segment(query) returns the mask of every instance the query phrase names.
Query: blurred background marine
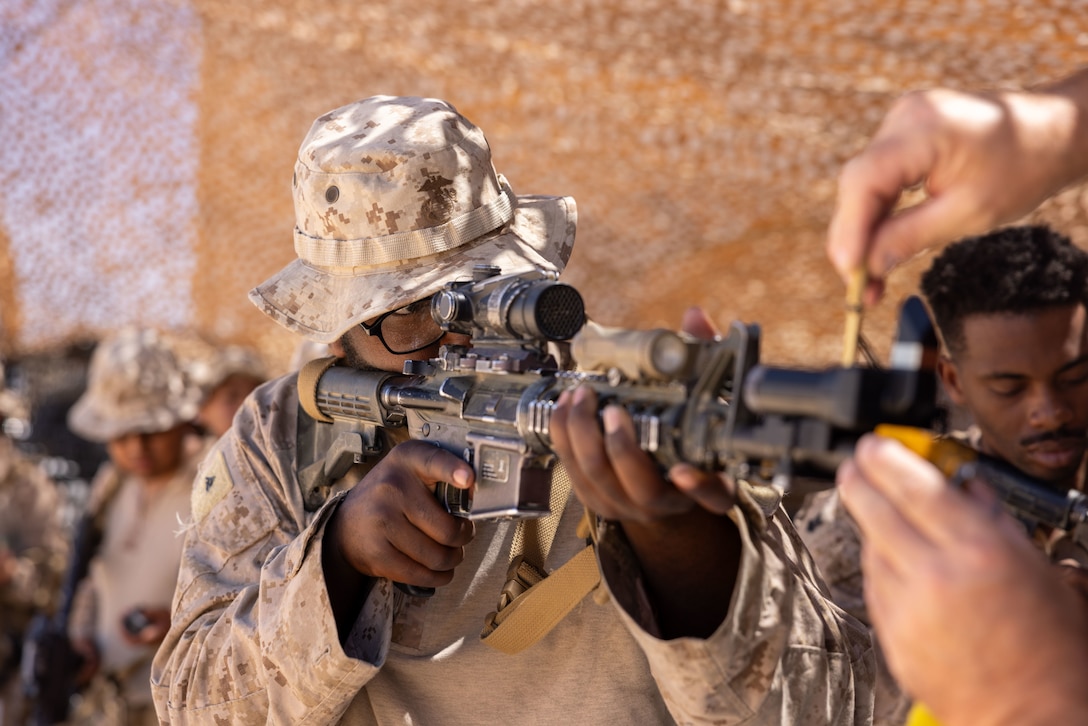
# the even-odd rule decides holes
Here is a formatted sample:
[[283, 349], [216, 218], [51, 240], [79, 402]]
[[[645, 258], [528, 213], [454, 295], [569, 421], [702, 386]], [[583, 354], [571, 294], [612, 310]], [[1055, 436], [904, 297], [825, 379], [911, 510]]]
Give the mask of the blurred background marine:
[[190, 363], [191, 376], [194, 384], [200, 388], [202, 395], [198, 411], [194, 421], [199, 429], [214, 439], [218, 439], [230, 428], [234, 415], [247, 395], [268, 379], [267, 369], [257, 350], [241, 345], [209, 346], [208, 356]]
[[[1063, 235], [1043, 225], [1021, 225], [961, 240], [944, 249], [922, 278], [922, 294], [934, 318], [943, 349], [936, 366], [948, 398], [970, 415], [970, 427], [950, 434], [979, 451], [1002, 460], [1061, 494], [1078, 487], [1088, 444], [1088, 324], [1085, 304], [1088, 299], [1088, 254]], [[822, 572], [836, 603], [866, 624], [872, 623], [864, 601], [860, 535], [854, 521], [844, 509], [836, 489], [813, 494], [795, 517], [798, 529]], [[1053, 561], [1069, 560], [1088, 565], [1088, 552], [1067, 532], [1025, 521], [1029, 534]], [[902, 724], [911, 702], [894, 681], [881, 660], [881, 680], [877, 693], [876, 724]]]
[[189, 517], [191, 488], [202, 443], [191, 423], [197, 413], [201, 391], [191, 380], [168, 335], [146, 328], [126, 328], [99, 343], [91, 360], [88, 389], [70, 410], [67, 422], [80, 437], [104, 443], [110, 457], [94, 477], [86, 515], [99, 527], [100, 539], [90, 560], [88, 575], [78, 586], [68, 626], [73, 649], [84, 659], [79, 681], [87, 684], [72, 719], [98, 723], [157, 724], [149, 686], [150, 661], [169, 624], [169, 609], [176, 581], [182, 541], [179, 532]]
[[[65, 532], [60, 518], [59, 499], [55, 484], [35, 461], [17, 448], [9, 437], [3, 434], [0, 438], [0, 726], [17, 726], [24, 722], [23, 684], [19, 674], [19, 669], [23, 640], [32, 618], [39, 613], [49, 613], [54, 608], [67, 553]], [[24, 418], [29, 415], [18, 395], [4, 386], [3, 367], [0, 363], [0, 424], [9, 417]]]

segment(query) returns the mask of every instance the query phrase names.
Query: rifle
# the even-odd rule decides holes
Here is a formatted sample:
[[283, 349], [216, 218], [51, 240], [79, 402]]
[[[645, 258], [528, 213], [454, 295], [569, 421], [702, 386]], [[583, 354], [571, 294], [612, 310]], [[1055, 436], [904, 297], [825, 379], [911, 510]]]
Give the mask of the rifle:
[[[560, 392], [583, 384], [596, 391], [600, 405], [619, 404], [632, 415], [640, 446], [665, 469], [679, 461], [787, 491], [796, 477], [817, 478], [831, 486], [834, 472], [863, 433], [875, 430], [900, 439], [932, 441], [944, 428], [945, 412], [937, 401], [937, 336], [921, 299], [911, 296], [902, 306], [889, 367], [841, 366], [815, 370], [759, 364], [760, 326], [736, 322], [717, 340], [700, 340], [665, 330], [614, 330], [587, 323], [581, 294], [551, 273], [536, 271], [503, 275], [494, 267], [479, 268], [472, 280], [450, 283], [432, 297], [432, 315], [444, 330], [472, 335], [472, 347], [444, 346], [436, 359], [405, 362], [403, 375], [331, 365], [334, 359], [313, 362], [300, 376], [300, 404], [321, 430], [325, 456], [301, 472], [305, 491], [330, 485], [354, 464], [381, 453], [378, 428], [405, 428], [411, 438], [431, 442], [462, 457], [476, 469], [476, 484], [473, 493], [440, 484], [435, 494], [451, 513], [473, 519], [540, 517], [549, 513], [550, 473], [556, 461], [549, 432], [550, 417]], [[966, 447], [944, 439], [950, 476], [969, 463], [971, 471], [991, 480], [1008, 507], [1023, 520], [1067, 529], [1088, 519], [1088, 504], [1080, 492], [1058, 492]]]
[[67, 627], [78, 586], [87, 575], [90, 564], [101, 542], [103, 531], [96, 515], [88, 512], [78, 521], [73, 542], [73, 552], [66, 571], [58, 607], [53, 615], [39, 614], [31, 622], [24, 645], [21, 670], [25, 694], [30, 705], [28, 724], [35, 726], [52, 726], [67, 720], [72, 696], [77, 692], [76, 677], [84, 659], [71, 648]]

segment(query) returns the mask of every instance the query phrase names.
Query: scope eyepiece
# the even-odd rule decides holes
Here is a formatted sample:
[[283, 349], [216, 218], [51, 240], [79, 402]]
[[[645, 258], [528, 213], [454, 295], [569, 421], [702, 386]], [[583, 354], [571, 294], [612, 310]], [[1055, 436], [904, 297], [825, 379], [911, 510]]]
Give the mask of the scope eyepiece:
[[458, 323], [472, 323], [472, 305], [467, 295], [458, 290], [442, 290], [434, 295], [432, 299], [432, 317], [445, 329], [447, 325]]

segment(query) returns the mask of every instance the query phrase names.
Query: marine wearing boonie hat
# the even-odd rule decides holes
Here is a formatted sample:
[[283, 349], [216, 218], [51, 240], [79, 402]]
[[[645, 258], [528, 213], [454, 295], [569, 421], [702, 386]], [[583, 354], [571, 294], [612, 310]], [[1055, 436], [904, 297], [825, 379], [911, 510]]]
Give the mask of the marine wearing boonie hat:
[[268, 376], [264, 362], [256, 351], [241, 345], [228, 344], [220, 346], [207, 345], [205, 354], [187, 364], [192, 383], [198, 387], [205, 398], [232, 375], [240, 374], [264, 381]]
[[300, 148], [293, 181], [296, 260], [248, 294], [251, 300], [278, 323], [318, 343], [331, 343], [352, 326], [431, 295], [453, 280], [470, 279], [475, 265], [494, 265], [507, 274], [533, 267], [560, 272], [570, 257], [575, 236], [576, 210], [572, 197], [516, 196], [504, 178], [495, 171], [484, 133], [444, 101], [431, 98], [376, 96], [334, 110], [315, 121]]
[[77, 435], [90, 441], [104, 443], [131, 433], [155, 433], [168, 430], [181, 423], [192, 420], [196, 413], [200, 392], [192, 383], [166, 337], [154, 329], [126, 328], [100, 342], [92, 355], [88, 373], [88, 388], [68, 412], [68, 426]]

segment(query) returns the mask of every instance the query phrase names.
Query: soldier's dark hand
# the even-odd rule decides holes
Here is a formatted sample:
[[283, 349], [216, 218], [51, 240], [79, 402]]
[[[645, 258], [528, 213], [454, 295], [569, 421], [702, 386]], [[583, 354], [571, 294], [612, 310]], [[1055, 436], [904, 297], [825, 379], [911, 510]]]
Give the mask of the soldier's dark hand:
[[157, 608], [146, 607], [138, 609], [142, 616], [142, 626], [134, 632], [122, 622], [121, 632], [124, 639], [128, 642], [135, 645], [158, 645], [164, 638], [169, 629], [171, 622], [171, 614], [169, 608]]
[[1088, 606], [1088, 570], [1084, 569], [1076, 560], [1064, 561], [1055, 565], [1055, 570], [1061, 580], [1079, 594], [1081, 598], [1085, 601], [1085, 605]]
[[87, 685], [97, 673], [100, 666], [100, 657], [98, 649], [94, 641], [88, 638], [71, 638], [72, 650], [82, 659], [76, 678], [76, 685], [81, 686]]
[[550, 425], [554, 448], [568, 469], [573, 488], [582, 503], [604, 519], [646, 524], [685, 513], [697, 507], [719, 515], [728, 512], [734, 502], [734, 486], [727, 478], [684, 464], [674, 465], [666, 478], [654, 460], [639, 448], [633, 422], [627, 412], [620, 406], [606, 406], [598, 420], [598, 399], [593, 390], [586, 386], [562, 393]]
[[[623, 407], [609, 406], [597, 417], [598, 404], [596, 395], [590, 388], [584, 387], [562, 394], [550, 423], [554, 449], [567, 466], [575, 492], [584, 504], [605, 519], [646, 523], [687, 512], [695, 506], [716, 514], [724, 514], [734, 505], [735, 486], [727, 478], [684, 464], [674, 465], [666, 479], [653, 459], [639, 448], [633, 422]], [[691, 308], [685, 314], [682, 324], [683, 331], [700, 338], [709, 339], [716, 335], [715, 327], [700, 308]]]
[[330, 540], [325, 557], [333, 554], [361, 575], [425, 587], [436, 587], [448, 584], [452, 580], [455, 568], [463, 559], [465, 546], [472, 538], [475, 529], [470, 521], [449, 514], [433, 494], [436, 483], [447, 482], [459, 488], [470, 488], [475, 480], [472, 467], [458, 457], [431, 444], [419, 441], [408, 441], [397, 446], [354, 486], [332, 516], [326, 535]]
[[[640, 564], [659, 621], [658, 626], [665, 637], [693, 636], [706, 637], [718, 627], [727, 611], [739, 561], [739, 532], [725, 515], [735, 502], [735, 484], [726, 477], [685, 465], [674, 466], [665, 478], [654, 460], [639, 448], [631, 419], [622, 407], [606, 406], [599, 421], [597, 395], [586, 386], [561, 395], [550, 424], [553, 447], [566, 466], [576, 495], [584, 505], [604, 519], [619, 522]], [[702, 337], [713, 336], [713, 327], [701, 310], [691, 309], [685, 316], [683, 330]]]

